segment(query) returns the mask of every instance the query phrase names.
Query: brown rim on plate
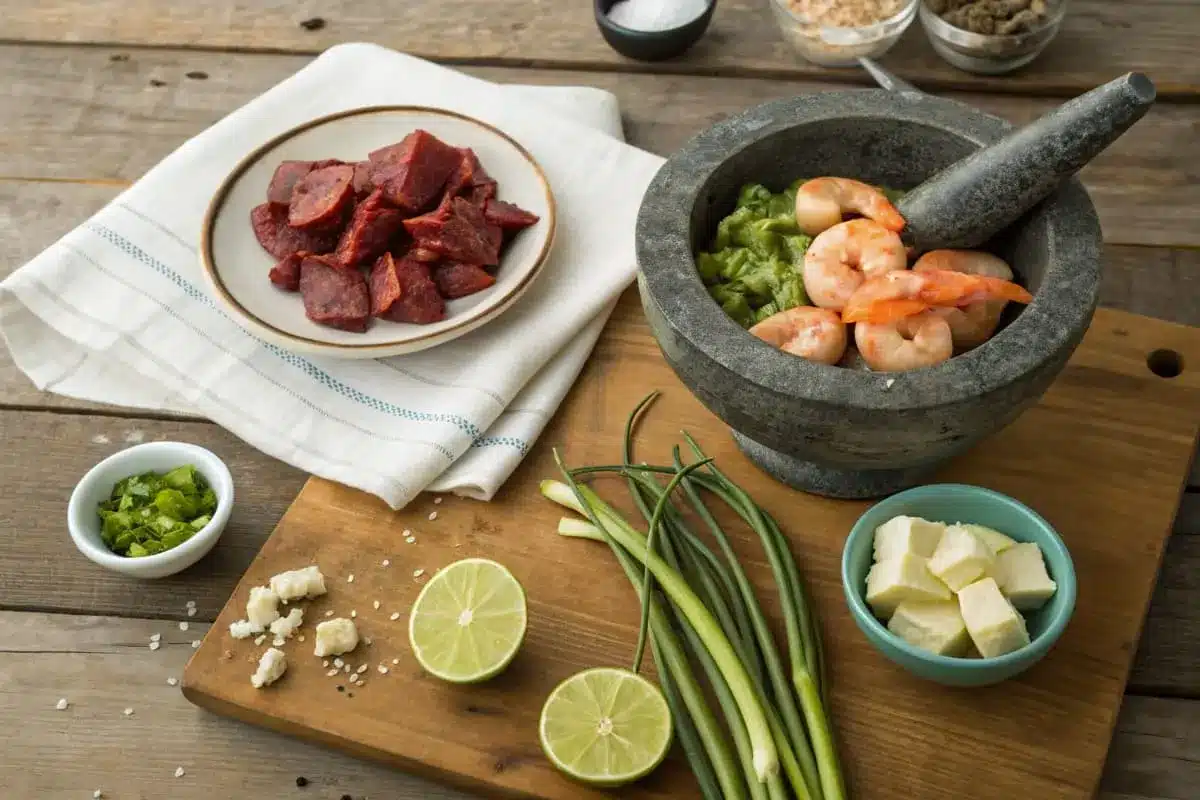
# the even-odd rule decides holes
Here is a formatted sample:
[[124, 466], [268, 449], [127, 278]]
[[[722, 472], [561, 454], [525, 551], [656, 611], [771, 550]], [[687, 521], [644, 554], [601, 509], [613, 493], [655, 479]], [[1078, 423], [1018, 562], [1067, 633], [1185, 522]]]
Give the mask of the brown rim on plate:
[[[253, 150], [238, 163], [217, 189], [205, 213], [201, 234], [200, 261], [211, 284], [226, 302], [256, 324], [283, 338], [320, 347], [358, 351], [387, 350], [402, 344], [419, 342], [435, 337], [442, 337], [484, 316], [505, 310], [542, 271], [555, 238], [557, 222], [555, 198], [542, 168], [526, 148], [506, 133], [490, 124], [457, 112], [424, 106], [404, 105], [381, 105], [355, 108], [318, 117], [279, 134]], [[346, 344], [311, 338], [285, 331], [267, 322], [249, 310], [230, 293], [215, 266], [212, 251], [212, 241], [216, 218], [222, 209], [228, 194], [245, 172], [284, 142], [310, 129], [348, 117], [369, 114], [394, 112], [427, 114], [453, 118], [470, 123], [495, 135], [512, 145], [534, 170], [544, 190], [547, 203], [549, 228], [545, 242], [528, 274], [482, 313], [472, 314], [452, 326], [401, 341], [365, 344]]]

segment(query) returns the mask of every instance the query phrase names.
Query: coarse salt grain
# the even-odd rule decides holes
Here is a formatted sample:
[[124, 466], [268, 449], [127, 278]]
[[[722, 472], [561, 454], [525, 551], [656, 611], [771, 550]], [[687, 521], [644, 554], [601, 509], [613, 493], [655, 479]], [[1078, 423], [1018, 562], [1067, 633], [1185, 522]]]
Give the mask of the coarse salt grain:
[[66, 698], [62, 698], [57, 701], [56, 706], [56, 710], [66, 710], [69, 706], [69, 702]]
[[324, 615], [326, 617], [331, 617], [336, 613], [332, 610], [327, 610]]
[[376, 600], [374, 601], [373, 602], [373, 607], [376, 611], [377, 610], [379, 609], [381, 605], [380, 601]]
[[266, 637], [264, 633], [263, 635], [257, 636], [253, 643], [257, 646], [261, 646]]
[[399, 659], [397, 658], [393, 658], [392, 660], [392, 664], [394, 665], [398, 665], [399, 663]]
[[297, 636], [298, 641], [301, 642], [305, 642], [306, 638], [305, 635], [301, 634]]
[[123, 709], [123, 713], [126, 717], [134, 715], [134, 709], [130, 707]]
[[101, 789], [96, 789], [93, 793], [92, 797], [96, 800], [101, 800], [103, 797], [103, 793]]
[[378, 672], [382, 674], [388, 674], [388, 667], [383, 664], [379, 664], [377, 668]]
[[184, 777], [185, 773], [184, 767], [180, 766], [175, 769], [174, 776], [177, 778]]
[[153, 651], [159, 649], [161, 645], [161, 643], [157, 641], [151, 641], [148, 646]]
[[412, 536], [412, 531], [409, 529], [405, 529], [402, 531], [402, 535], [407, 538]]
[[195, 608], [197, 604], [196, 605], [196, 601], [192, 600], [188, 600], [185, 604], [186, 609], [187, 608]]
[[351, 610], [350, 615], [351, 618], [356, 618], [357, 614], [356, 610]]
[[437, 511], [432, 511], [428, 516], [428, 521], [433, 521], [437, 519], [438, 513]]
[[277, 648], [285, 645], [285, 639], [277, 636], [273, 639], [272, 645]]
[[333, 677], [339, 673], [339, 669], [335, 668], [329, 669], [326, 673], [327, 677]]
[[353, 583], [354, 581], [354, 574], [350, 574], [347, 578], [347, 583]]
[[324, 668], [328, 668], [330, 664], [331, 663], [327, 660], [323, 660], [322, 665]]
[[179, 621], [178, 626], [180, 631], [187, 631], [189, 628], [189, 623], [186, 621]]
[[195, 649], [199, 648], [201, 644], [201, 640], [194, 640], [191, 642], [191, 646], [194, 650]]
[[364, 664], [358, 667], [355, 672], [360, 675], [368, 670], [368, 665]]
[[193, 607], [187, 609], [187, 617], [193, 617], [197, 614], [197, 609]]
[[442, 502], [442, 498], [440, 497], [435, 497], [433, 501], [435, 505], [440, 505]]
[[383, 567], [387, 567], [391, 564], [389, 559], [386, 559], [382, 560], [381, 564]]
[[344, 665], [344, 660], [340, 658], [335, 658], [333, 661], [334, 667], [341, 669]]
[[177, 679], [173, 677], [169, 677], [167, 680], [168, 685], [173, 687], [177, 685], [178, 683]]
[[363, 641], [364, 645], [369, 646], [372, 644], [372, 639], [369, 637], [364, 637]]
[[161, 633], [155, 633], [150, 636], [150, 641], [155, 642], [159, 642], [161, 639]]
[[422, 576], [425, 572], [425, 570], [419, 568], [413, 571], [413, 577], [418, 578]]
[[351, 667], [349, 664], [345, 664], [342, 669], [346, 673], [350, 673], [351, 671]]
[[390, 615], [389, 619], [394, 621], [395, 620], [399, 619], [400, 615], [399, 612], [394, 612]]
[[405, 538], [406, 543], [411, 544], [415, 543], [416, 540], [415, 537], [410, 535]]

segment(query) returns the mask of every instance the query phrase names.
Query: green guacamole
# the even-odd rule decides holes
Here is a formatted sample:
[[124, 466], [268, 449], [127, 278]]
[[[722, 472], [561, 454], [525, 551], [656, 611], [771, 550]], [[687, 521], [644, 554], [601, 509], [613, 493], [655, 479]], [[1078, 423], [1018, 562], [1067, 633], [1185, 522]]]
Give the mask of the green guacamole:
[[109, 500], [100, 503], [97, 510], [102, 522], [101, 535], [107, 546], [115, 553], [129, 557], [140, 557], [163, 552], [181, 544], [207, 525], [217, 506], [217, 496], [202, 476], [192, 465], [184, 465], [163, 474], [148, 472], [123, 479], [114, 486]]
[[[781, 193], [773, 193], [761, 184], [746, 184], [741, 189], [735, 210], [721, 221], [709, 251], [699, 253], [696, 259], [697, 268], [710, 294], [728, 315], [746, 329], [778, 312], [808, 303], [800, 271], [804, 255], [813, 238], [800, 232], [794, 216], [796, 190], [809, 178], [797, 179]], [[894, 203], [904, 193], [893, 190], [882, 189]]]

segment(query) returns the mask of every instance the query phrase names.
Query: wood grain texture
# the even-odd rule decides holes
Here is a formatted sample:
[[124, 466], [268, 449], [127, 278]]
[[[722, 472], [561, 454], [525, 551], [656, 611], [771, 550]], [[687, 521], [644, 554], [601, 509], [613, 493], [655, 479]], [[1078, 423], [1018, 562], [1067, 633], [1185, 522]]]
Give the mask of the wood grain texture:
[[[618, 576], [598, 581], [604, 550], [551, 533], [561, 512], [537, 495], [537, 480], [554, 474], [550, 446], [563, 446], [569, 464], [610, 463], [616, 456], [624, 416], [636, 398], [655, 388], [666, 393], [641, 432], [638, 458], [664, 459], [680, 427], [693, 431], [719, 463], [776, 515], [798, 549], [823, 620], [834, 682], [832, 704], [856, 798], [898, 797], [907, 785], [921, 798], [1085, 798], [1094, 793], [1166, 538], [1172, 525], [1200, 419], [1200, 373], [1185, 372], [1171, 381], [1155, 377], [1144, 364], [1149, 350], [1171, 346], [1189, 359], [1200, 358], [1200, 331], [1111, 311], [1101, 311], [1079, 351], [1040, 404], [937, 476], [996, 488], [1029, 503], [1054, 523], [1070, 547], [1081, 587], [1075, 616], [1052, 656], [1003, 690], [963, 693], [926, 684], [883, 661], [854, 629], [841, 595], [838, 565], [844, 534], [867, 504], [824, 500], [789, 490], [762, 475], [735, 449], [724, 428], [673, 377], [636, 314], [612, 320], [588, 366], [537, 446], [489, 507], [453, 500], [436, 507], [427, 498], [398, 513], [358, 492], [318, 479], [310, 480], [246, 574], [185, 674], [185, 694], [195, 702], [241, 719], [453, 780], [540, 798], [600, 797], [561, 780], [537, 755], [535, 720], [540, 703], [556, 682], [580, 668], [620, 661], [634, 639], [637, 614], [632, 592]], [[355, 608], [366, 635], [389, 640], [401, 635], [386, 614], [411, 604], [420, 583], [406, 577], [473, 554], [496, 558], [510, 567], [530, 592], [531, 625], [521, 656], [497, 683], [465, 692], [424, 678], [407, 652], [387, 680], [374, 682], [372, 708], [405, 705], [403, 721], [343, 708], [315, 658], [299, 659], [277, 693], [260, 693], [233, 679], [249, 647], [228, 637], [227, 625], [243, 616], [248, 589], [280, 571], [316, 562], [330, 578], [331, 594], [313, 603], [314, 610]], [[693, 788], [666, 771], [625, 797], [692, 796]], [[742, 538], [767, 606], [774, 606], [761, 556]], [[419, 547], [411, 550], [398, 534], [406, 526], [417, 532]], [[978, 761], [983, 746], [1007, 757]], [[371, 647], [353, 660], [378, 658]], [[1087, 466], [1123, 463], [1122, 471]]]
[[[290, 4], [219, 0], [176, 7], [148, 0], [65, 0], [52, 4], [20, 4], [7, 13], [5, 38], [28, 41], [105, 43], [313, 53], [345, 41], [371, 41], [428, 58], [457, 62], [702, 74], [752, 75], [775, 78], [815, 78], [864, 82], [857, 70], [832, 70], [805, 63], [783, 38], [764, 0], [721, 0], [706, 36], [682, 58], [653, 65], [631, 61], [610, 50], [597, 31], [590, 2], [547, 1], [514, 5], [503, 0], [442, 1], [407, 0], [402, 7], [382, 0], [303, 0]], [[1190, 0], [1073, 0], [1060, 34], [1036, 62], [1017, 73], [994, 78], [971, 75], [949, 66], [934, 53], [917, 21], [883, 61], [891, 69], [927, 89], [972, 88], [996, 92], [1077, 94], [1129, 70], [1146, 71], [1158, 84], [1162, 96], [1190, 98], [1200, 95], [1200, 66], [1193, 57], [1197, 27]], [[300, 24], [315, 18], [322, 22], [315, 31]]]
[[[0, 45], [0, 73], [10, 77], [14, 102], [0, 104], [0, 177], [133, 181], [190, 137], [305, 65], [306, 57], [150, 50], [126, 51]], [[1194, 210], [1200, 206], [1200, 105], [1161, 104], [1080, 173], [1096, 204], [1108, 243], [1200, 247], [1200, 229], [1194, 223]], [[621, 102], [629, 142], [664, 156], [676, 150], [686, 139], [719, 120], [752, 105], [795, 94], [843, 88], [831, 83], [507, 69], [468, 69], [470, 73], [499, 82], [595, 86], [613, 92]], [[1021, 124], [1051, 109], [1057, 100], [954, 93], [954, 98]]]
[[[5, 484], [18, 501], [0, 504], [0, 530], [10, 532], [0, 538], [0, 608], [186, 619], [185, 602], [196, 601], [199, 621], [212, 619], [305, 479], [303, 474], [244, 444], [228, 432], [210, 423], [127, 419], [90, 415], [0, 411], [0, 424], [5, 456], [0, 462]], [[99, 460], [136, 442], [166, 439], [189, 442], [208, 448], [226, 462], [232, 472], [237, 495], [231, 519], [217, 546], [197, 565], [177, 575], [154, 581], [136, 581], [93, 564], [77, 552], [65, 528], [65, 504], [78, 479]]]
[[[97, 787], [111, 800], [131, 798], [191, 800], [218, 798], [337, 798], [342, 795], [393, 800], [464, 800], [470, 796], [385, 767], [228, 720], [191, 706], [166, 679], [179, 677], [191, 653], [190, 640], [204, 635], [209, 626], [194, 622], [187, 633], [159, 620], [0, 612], [0, 716], [22, 724], [0, 726], [0, 779], [9, 797], [48, 800], [89, 797]], [[1122, 707], [1098, 800], [1190, 800], [1200, 780], [1200, 702], [1128, 697]], [[121, 749], [126, 742], [152, 742], [130, 760]], [[164, 644], [157, 652], [148, 650], [149, 635], [160, 633]], [[59, 697], [71, 701], [68, 711], [54, 709]], [[172, 778], [176, 766], [185, 767], [183, 778]], [[309, 781], [305, 788], [296, 787], [297, 776]], [[132, 717], [121, 714], [125, 706], [135, 709]], [[103, 766], [119, 762], [119, 770]]]

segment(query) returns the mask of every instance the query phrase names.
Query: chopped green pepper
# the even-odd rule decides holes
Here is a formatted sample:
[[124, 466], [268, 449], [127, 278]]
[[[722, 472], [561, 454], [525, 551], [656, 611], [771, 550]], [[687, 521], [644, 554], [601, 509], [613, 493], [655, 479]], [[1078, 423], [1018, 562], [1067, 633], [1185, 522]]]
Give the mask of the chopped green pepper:
[[98, 504], [97, 512], [101, 520], [101, 536], [106, 545], [115, 553], [129, 557], [141, 557], [163, 552], [183, 543], [210, 522], [217, 506], [216, 494], [201, 474], [191, 465], [183, 465], [164, 474], [149, 472], [124, 478], [114, 486], [109, 499]]

